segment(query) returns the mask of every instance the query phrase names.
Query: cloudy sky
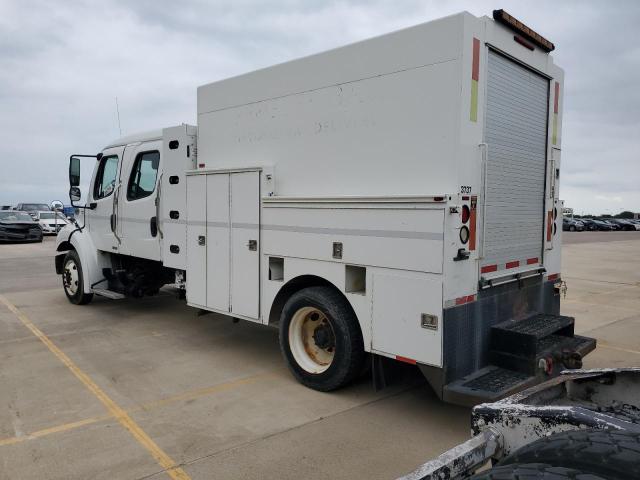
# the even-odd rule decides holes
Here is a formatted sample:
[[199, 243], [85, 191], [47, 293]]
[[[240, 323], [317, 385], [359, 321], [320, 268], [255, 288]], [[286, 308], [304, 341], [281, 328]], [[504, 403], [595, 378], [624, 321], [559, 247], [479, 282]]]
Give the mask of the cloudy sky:
[[566, 70], [562, 198], [578, 212], [615, 213], [623, 209], [640, 210], [640, 44], [637, 33], [640, 22], [640, 2], [634, 0], [609, 2], [565, 1], [514, 2], [401, 0], [337, 1], [292, 0], [218, 0], [204, 1], [124, 0], [66, 1], [0, 0], [0, 204], [61, 199], [67, 203], [67, 160], [70, 153], [98, 152], [105, 143], [119, 136], [115, 100], [118, 96], [123, 134], [196, 120], [196, 89], [198, 85], [465, 10], [477, 15], [490, 15], [493, 8], [504, 8], [556, 43], [555, 61]]

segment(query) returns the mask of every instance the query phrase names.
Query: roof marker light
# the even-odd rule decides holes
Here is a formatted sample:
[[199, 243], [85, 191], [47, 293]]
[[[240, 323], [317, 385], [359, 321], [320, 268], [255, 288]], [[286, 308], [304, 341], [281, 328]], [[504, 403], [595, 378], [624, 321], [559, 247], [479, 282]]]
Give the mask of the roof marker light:
[[506, 12], [502, 9], [492, 11], [494, 20], [504, 25], [521, 34], [525, 38], [543, 50], [548, 53], [554, 50], [555, 48], [554, 44]]

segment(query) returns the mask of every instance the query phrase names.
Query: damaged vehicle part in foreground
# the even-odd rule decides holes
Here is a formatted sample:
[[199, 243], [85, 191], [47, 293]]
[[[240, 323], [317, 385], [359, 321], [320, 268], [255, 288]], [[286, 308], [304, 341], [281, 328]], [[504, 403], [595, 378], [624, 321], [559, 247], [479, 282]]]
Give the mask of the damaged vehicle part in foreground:
[[[515, 467], [531, 466], [526, 479], [565, 478], [562, 472], [549, 473], [549, 469], [563, 469], [590, 474], [589, 480], [598, 478], [628, 480], [640, 478], [640, 368], [621, 368], [565, 371], [560, 376], [499, 401], [473, 407], [471, 423], [473, 438], [451, 449], [398, 480], [522, 478], [513, 473]], [[475, 471], [490, 461], [497, 464], [496, 476], [490, 476], [491, 469], [472, 477]]]

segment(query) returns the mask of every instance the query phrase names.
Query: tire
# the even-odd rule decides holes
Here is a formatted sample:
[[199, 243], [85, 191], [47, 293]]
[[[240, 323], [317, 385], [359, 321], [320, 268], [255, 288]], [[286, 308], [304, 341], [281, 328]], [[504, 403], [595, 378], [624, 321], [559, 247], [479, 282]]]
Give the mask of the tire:
[[518, 464], [495, 467], [489, 470], [474, 475], [470, 480], [571, 480], [610, 480], [599, 476], [564, 467], [556, 467], [549, 465], [536, 463], [530, 464]]
[[611, 430], [589, 429], [563, 432], [542, 438], [519, 449], [498, 463], [504, 465], [536, 462], [576, 469], [598, 475], [610, 480], [634, 480], [640, 478], [640, 433], [634, 432], [623, 432]]
[[576, 230], [576, 227], [573, 225], [572, 224], [569, 228], [569, 231], [573, 231], [572, 232]]
[[66, 255], [63, 261], [63, 269], [62, 278], [63, 288], [68, 299], [72, 303], [78, 305], [88, 304], [93, 299], [93, 293], [84, 293], [83, 273], [81, 263], [78, 255], [75, 250], [70, 250]]
[[356, 317], [347, 301], [340, 293], [329, 287], [310, 287], [301, 290], [292, 295], [285, 304], [280, 319], [279, 336], [281, 351], [290, 370], [296, 379], [305, 386], [320, 391], [330, 391], [343, 387], [352, 381], [362, 370], [365, 355], [362, 334]]

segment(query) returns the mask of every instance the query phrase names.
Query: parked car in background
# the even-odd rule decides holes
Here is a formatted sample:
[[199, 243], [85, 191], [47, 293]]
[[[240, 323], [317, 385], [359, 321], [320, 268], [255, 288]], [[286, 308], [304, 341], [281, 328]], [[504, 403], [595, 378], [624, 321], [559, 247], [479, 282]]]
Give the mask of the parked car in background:
[[609, 221], [610, 223], [614, 223], [619, 226], [621, 230], [630, 231], [640, 230], [640, 225], [629, 220], [625, 219], [610, 219]]
[[70, 223], [67, 219], [61, 212], [47, 211], [40, 211], [36, 213], [36, 220], [39, 224], [44, 234], [56, 234], [61, 228]]
[[9, 242], [42, 242], [43, 236], [43, 232], [39, 225], [28, 213], [24, 212], [10, 210], [8, 211], [0, 211], [0, 241]]
[[591, 221], [595, 224], [596, 228], [596, 230], [603, 231], [609, 231], [613, 230], [612, 225], [608, 223], [601, 220], [591, 219]]
[[613, 221], [613, 219], [602, 219], [601, 221], [611, 226], [611, 230], [617, 231], [622, 229], [620, 225]]
[[14, 208], [10, 205], [0, 205], [0, 211], [11, 210]]
[[45, 203], [18, 203], [15, 210], [25, 212], [32, 216], [31, 217], [35, 219], [37, 215], [37, 212], [42, 211], [52, 211], [49, 205]]
[[581, 231], [585, 230], [585, 226], [581, 221], [570, 218], [563, 218], [563, 231]]
[[64, 206], [63, 211], [64, 215], [69, 219], [73, 220], [75, 216], [75, 208], [72, 206]]
[[585, 230], [593, 231], [598, 230], [599, 230], [598, 226], [593, 219], [587, 218], [582, 218], [579, 220], [583, 223]]

